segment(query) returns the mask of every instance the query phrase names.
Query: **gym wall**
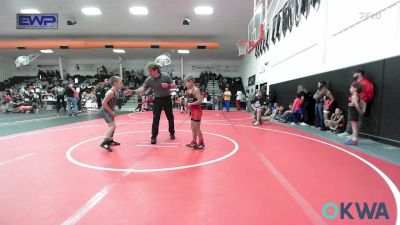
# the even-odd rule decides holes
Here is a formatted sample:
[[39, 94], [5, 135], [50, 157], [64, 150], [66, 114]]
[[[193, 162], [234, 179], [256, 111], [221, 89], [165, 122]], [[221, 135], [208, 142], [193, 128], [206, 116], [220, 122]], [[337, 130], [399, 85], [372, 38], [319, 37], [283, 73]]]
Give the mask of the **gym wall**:
[[375, 89], [375, 97], [371, 104], [369, 114], [363, 122], [361, 132], [370, 138], [393, 145], [400, 146], [400, 120], [398, 113], [400, 109], [400, 56], [386, 59], [354, 66], [346, 68], [305, 77], [289, 81], [279, 83], [269, 86], [276, 92], [278, 103], [287, 106], [293, 101], [297, 92], [297, 86], [302, 85], [310, 92], [314, 94], [317, 89], [317, 85], [318, 81], [326, 81], [334, 96], [335, 100], [340, 108], [344, 109], [347, 116], [347, 107], [350, 85], [353, 79], [352, 74], [356, 69], [364, 69], [368, 78], [374, 83]]

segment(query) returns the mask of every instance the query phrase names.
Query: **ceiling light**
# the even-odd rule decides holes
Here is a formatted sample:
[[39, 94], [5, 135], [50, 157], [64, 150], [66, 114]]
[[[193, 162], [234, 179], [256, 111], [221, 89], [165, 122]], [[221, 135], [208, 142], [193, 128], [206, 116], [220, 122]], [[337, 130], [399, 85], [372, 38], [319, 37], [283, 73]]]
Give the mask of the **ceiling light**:
[[87, 8], [82, 8], [81, 12], [82, 10], [82, 14], [83, 13], [86, 15], [100, 15], [102, 14], [99, 8], [93, 7], [85, 7]]
[[208, 6], [198, 6], [200, 7], [196, 7], [194, 10], [196, 14], [201, 15], [209, 15], [213, 14], [213, 8]]
[[36, 9], [23, 9], [19, 11], [21, 12], [19, 13], [26, 14], [40, 14], [40, 11]]
[[147, 15], [148, 13], [148, 9], [145, 7], [131, 7], [129, 10], [131, 14], [136, 15]]
[[183, 54], [188, 54], [191, 52], [188, 50], [178, 50], [178, 53]]
[[49, 49], [45, 49], [47, 50], [40, 50], [41, 53], [48, 54], [53, 53], [53, 50]]
[[115, 53], [124, 54], [125, 52], [125, 50], [121, 49], [113, 49], [114, 54]]

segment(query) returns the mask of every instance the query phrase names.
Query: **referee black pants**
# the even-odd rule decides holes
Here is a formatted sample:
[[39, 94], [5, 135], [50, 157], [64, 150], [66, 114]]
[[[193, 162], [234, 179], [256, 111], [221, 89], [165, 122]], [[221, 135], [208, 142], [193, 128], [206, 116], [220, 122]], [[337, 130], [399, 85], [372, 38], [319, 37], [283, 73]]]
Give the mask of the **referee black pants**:
[[159, 130], [159, 125], [160, 117], [162, 110], [164, 110], [169, 124], [169, 131], [170, 135], [174, 135], [175, 134], [174, 125], [174, 120], [172, 103], [170, 95], [166, 97], [156, 97], [154, 103], [153, 117], [152, 130], [152, 138], [156, 138], [158, 136]]

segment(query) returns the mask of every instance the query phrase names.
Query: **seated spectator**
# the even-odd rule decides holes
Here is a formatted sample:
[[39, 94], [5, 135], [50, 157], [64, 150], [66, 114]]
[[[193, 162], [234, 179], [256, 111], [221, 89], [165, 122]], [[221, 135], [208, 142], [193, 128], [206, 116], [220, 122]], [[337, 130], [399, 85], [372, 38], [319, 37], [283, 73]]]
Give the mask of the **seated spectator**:
[[335, 111], [335, 113], [331, 116], [330, 120], [325, 120], [325, 126], [330, 129], [334, 132], [336, 133], [340, 133], [344, 132], [345, 128], [345, 118], [343, 114], [343, 112], [340, 108], [336, 108]]
[[22, 105], [18, 107], [14, 112], [17, 113], [36, 113], [38, 111], [37, 106], [38, 105], [28, 106]]
[[264, 114], [267, 108], [268, 103], [265, 97], [264, 98], [261, 91], [258, 91], [253, 101], [252, 102], [252, 107], [254, 111], [254, 115], [255, 121], [252, 123], [256, 126], [260, 125], [262, 122], [262, 117]]
[[154, 101], [154, 99], [152, 95], [149, 95], [148, 100], [147, 98], [148, 111], [153, 111]]
[[293, 117], [293, 113], [292, 108], [293, 110], [293, 106], [291, 103], [289, 106], [289, 110], [287, 110], [281, 115], [279, 120], [278, 121], [283, 123], [287, 123], [289, 120], [290, 122]]
[[284, 113], [284, 108], [283, 106], [279, 106], [278, 103], [274, 103], [273, 106], [268, 109], [269, 111], [270, 109], [271, 113], [269, 116], [271, 118], [277, 119], [276, 118]]

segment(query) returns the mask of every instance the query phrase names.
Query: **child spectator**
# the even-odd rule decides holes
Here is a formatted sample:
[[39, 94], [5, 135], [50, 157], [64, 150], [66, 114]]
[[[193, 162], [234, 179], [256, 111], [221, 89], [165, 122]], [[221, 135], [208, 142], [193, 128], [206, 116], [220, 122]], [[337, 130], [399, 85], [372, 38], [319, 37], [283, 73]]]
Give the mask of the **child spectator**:
[[298, 124], [301, 116], [302, 110], [302, 105], [304, 100], [304, 96], [303, 96], [299, 93], [298, 93], [295, 100], [294, 101], [292, 111], [293, 112], [292, 117], [292, 122], [295, 122], [293, 123]]
[[331, 116], [330, 120], [325, 120], [325, 126], [330, 129], [334, 132], [336, 133], [340, 133], [344, 131], [345, 127], [345, 118], [343, 114], [343, 112], [340, 108], [336, 108], [335, 111], [335, 113]]
[[350, 88], [350, 90], [351, 96], [349, 97], [348, 112], [348, 119], [351, 123], [352, 128], [353, 132], [352, 138], [347, 140], [345, 143], [347, 145], [358, 145], [358, 134], [359, 130], [358, 127], [359, 115], [363, 113], [362, 109], [360, 105], [361, 100], [359, 96], [362, 90], [362, 85], [359, 83], [353, 83]]
[[[331, 94], [324, 96], [323, 112], [324, 120], [329, 120], [329, 118], [333, 104], [332, 106], [334, 99], [332, 94]], [[320, 128], [321, 131], [325, 131], [329, 129], [325, 126]], [[329, 94], [329, 91], [328, 92]], [[332, 97], [329, 97], [330, 96]]]
[[289, 106], [289, 110], [284, 111], [284, 113], [283, 113], [278, 121], [283, 123], [287, 123], [293, 116], [293, 113], [292, 108], [293, 110], [293, 106], [291, 103]]

